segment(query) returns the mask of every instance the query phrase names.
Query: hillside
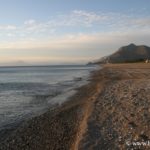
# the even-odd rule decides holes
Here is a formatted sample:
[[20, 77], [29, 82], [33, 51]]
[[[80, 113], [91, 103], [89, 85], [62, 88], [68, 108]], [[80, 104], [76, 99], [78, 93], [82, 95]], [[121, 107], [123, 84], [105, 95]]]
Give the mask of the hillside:
[[129, 44], [131, 45], [121, 47], [120, 49], [111, 55], [106, 57], [101, 58], [97, 63], [119, 63], [134, 62], [138, 62], [143, 61], [147, 59], [150, 59], [150, 47], [142, 45], [138, 46], [134, 44]]

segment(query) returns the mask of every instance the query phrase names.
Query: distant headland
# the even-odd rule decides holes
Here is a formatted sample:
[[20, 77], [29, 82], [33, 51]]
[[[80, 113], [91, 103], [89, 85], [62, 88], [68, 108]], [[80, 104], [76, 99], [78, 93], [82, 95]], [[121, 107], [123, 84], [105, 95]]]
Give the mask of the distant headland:
[[144, 45], [140, 45], [138, 46], [132, 43], [130, 44], [122, 47], [114, 53], [108, 56], [104, 57], [103, 56], [100, 60], [93, 62], [97, 64], [106, 63], [127, 63], [142, 62], [147, 61], [145, 60], [150, 59], [150, 47]]

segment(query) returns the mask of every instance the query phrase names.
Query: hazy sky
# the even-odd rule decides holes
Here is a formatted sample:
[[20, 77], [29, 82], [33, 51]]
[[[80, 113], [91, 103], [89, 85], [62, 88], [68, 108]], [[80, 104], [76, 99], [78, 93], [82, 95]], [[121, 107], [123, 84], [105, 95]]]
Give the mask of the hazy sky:
[[100, 58], [101, 57], [110, 54], [118, 49], [119, 47], [130, 43], [150, 45], [150, 0], [0, 0], [0, 65], [4, 65], [43, 64], [53, 64], [76, 63], [83, 63]]

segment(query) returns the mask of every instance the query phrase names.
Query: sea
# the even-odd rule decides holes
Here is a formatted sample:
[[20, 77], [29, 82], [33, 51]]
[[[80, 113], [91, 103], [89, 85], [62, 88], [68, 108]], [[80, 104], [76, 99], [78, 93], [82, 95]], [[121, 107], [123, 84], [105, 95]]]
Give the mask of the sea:
[[14, 67], [0, 67], [0, 131], [11, 128], [16, 125], [25, 120], [43, 113], [54, 106], [60, 105], [64, 102], [69, 99], [69, 97], [75, 94], [77, 88], [87, 83], [89, 76], [90, 72], [98, 68], [94, 65], [58, 65], [56, 66], [46, 66]]

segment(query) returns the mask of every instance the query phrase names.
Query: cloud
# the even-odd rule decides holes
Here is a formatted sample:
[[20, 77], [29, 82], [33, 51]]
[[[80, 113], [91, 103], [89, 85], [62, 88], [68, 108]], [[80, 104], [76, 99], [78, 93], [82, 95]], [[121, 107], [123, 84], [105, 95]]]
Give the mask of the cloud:
[[145, 27], [150, 28], [150, 17], [146, 17], [148, 18], [140, 18], [131, 20], [129, 24], [132, 25], [134, 25], [140, 27]]
[[26, 20], [24, 23], [25, 25], [30, 26], [34, 25], [36, 22], [34, 19], [29, 19], [31, 20]]
[[89, 12], [81, 10], [76, 10], [72, 11], [69, 15], [64, 15], [60, 25], [63, 26], [81, 26], [90, 27], [94, 24], [96, 23], [100, 23], [107, 20], [108, 19], [108, 15], [107, 17], [106, 15], [93, 12]]
[[3, 62], [7, 60], [14, 61], [20, 60], [25, 62], [37, 64], [38, 63], [59, 63], [71, 63], [76, 62], [81, 63], [85, 63], [92, 60], [97, 59], [103, 56], [108, 55], [112, 53], [117, 50], [120, 46], [126, 45], [130, 43], [141, 44], [145, 44], [149, 43], [150, 35], [150, 31], [148, 32], [141, 32], [137, 31], [135, 34], [133, 31], [127, 31], [122, 32], [117, 32], [105, 33], [105, 32], [89, 34], [69, 34], [64, 36], [52, 38], [52, 37], [46, 40], [29, 39], [16, 41], [17, 42], [9, 42], [9, 44], [6, 42], [1, 42], [0, 45], [0, 51], [1, 55], [0, 59], [2, 63]]
[[120, 46], [125, 45], [130, 43], [141, 44], [145, 44], [149, 45], [150, 33], [150, 17], [148, 16], [143, 17], [139, 16], [135, 16], [128, 14], [123, 14], [108, 12], [110, 13], [96, 12], [91, 12], [80, 10], [75, 10], [67, 14], [59, 14], [46, 21], [42, 21], [31, 19], [25, 21], [20, 25], [0, 25], [1, 34], [0, 37], [0, 47], [1, 57], [4, 58], [9, 55], [10, 58], [14, 58], [25, 61], [30, 61], [32, 60], [42, 62], [43, 60], [48, 61], [73, 61], [77, 60], [82, 62], [87, 61], [91, 59], [96, 59], [102, 56], [107, 55], [117, 50]]
[[122, 31], [126, 30], [127, 31], [132, 29], [133, 30], [139, 29], [140, 30], [149, 30], [150, 28], [150, 17], [146, 16], [144, 18], [139, 16], [134, 16], [130, 14], [124, 14], [108, 12], [107, 13], [78, 10], [74, 10], [67, 14], [57, 14], [56, 16], [50, 17], [52, 18], [46, 21], [41, 21], [33, 19], [26, 20], [23, 24], [19, 26], [13, 25], [0, 25], [0, 30], [3, 30], [4, 34], [5, 35], [9, 37], [9, 35], [13, 34], [17, 38], [28, 38], [26, 37], [35, 38], [46, 38], [52, 36], [64, 34], [69, 34], [75, 32], [79, 33], [84, 31], [84, 33], [103, 32]]
[[10, 37], [14, 37], [14, 34], [10, 33], [8, 33], [7, 36]]
[[50, 20], [43, 22], [39, 22], [33, 19], [26, 20], [24, 23], [24, 28], [23, 26], [24, 31], [33, 32], [41, 32], [45, 33], [50, 31], [51, 33], [62, 28], [62, 27], [66, 28], [70, 27], [71, 28], [78, 27], [78, 28], [82, 27], [86, 27], [87, 28], [92, 26], [93, 24], [102, 22], [103, 21], [109, 18], [106, 16], [102, 14], [97, 14], [93, 12], [90, 12], [75, 10], [68, 14], [60, 14], [54, 17], [53, 16]]
[[0, 30], [16, 30], [18, 28], [16, 26], [12, 25], [0, 25]]
[[32, 32], [41, 32], [47, 30], [46, 27], [47, 27], [45, 22], [41, 23], [43, 22], [40, 23], [35, 20], [31, 19], [30, 20], [26, 20], [24, 23], [24, 26], [21, 28], [25, 30], [23, 31], [28, 33]]
[[35, 49], [35, 51], [41, 49], [43, 54], [47, 49], [47, 51], [64, 50], [76, 51], [85, 50], [83, 51], [89, 50], [93, 51], [97, 49], [108, 50], [117, 50], [110, 47], [113, 45], [117, 45], [116, 48], [120, 45], [126, 44], [134, 42], [136, 43], [143, 44], [149, 43], [150, 35], [150, 31], [144, 30], [139, 31], [138, 29], [133, 31], [132, 29], [130, 30], [126, 31], [118, 31], [106, 32], [88, 33], [77, 33], [62, 35], [58, 37], [51, 37], [44, 39], [24, 38], [16, 41], [10, 42], [9, 43], [7, 41], [3, 42], [0, 43], [0, 49], [20, 49], [18, 50], [25, 49]]

